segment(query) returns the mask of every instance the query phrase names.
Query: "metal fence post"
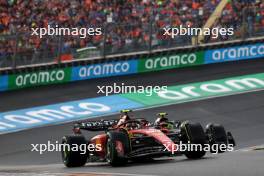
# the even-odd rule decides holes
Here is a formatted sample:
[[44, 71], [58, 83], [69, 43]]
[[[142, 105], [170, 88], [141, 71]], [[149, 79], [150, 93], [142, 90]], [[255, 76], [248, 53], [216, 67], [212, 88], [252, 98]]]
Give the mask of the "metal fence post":
[[242, 40], [245, 40], [246, 38], [246, 34], [247, 32], [246, 27], [247, 29], [246, 19], [247, 15], [246, 17], [246, 8], [244, 7], [242, 11]]
[[104, 27], [104, 31], [103, 34], [104, 32], [103, 41], [103, 52], [102, 50], [103, 58], [107, 57], [106, 56], [106, 47], [107, 33], [107, 25], [108, 27], [107, 23], [104, 23], [103, 29]]
[[17, 58], [18, 45], [19, 35], [16, 31], [15, 38], [15, 50], [12, 60], [13, 64], [12, 62], [12, 68], [15, 69], [16, 69], [16, 58], [17, 60], [16, 56]]
[[149, 27], [150, 27], [149, 42], [149, 53], [153, 52], [152, 51], [152, 47], [153, 33], [153, 22], [151, 19], [150, 23]]
[[62, 43], [63, 39], [62, 41], [62, 35], [59, 36], [58, 47], [58, 52], [57, 56], [58, 60], [58, 63], [61, 64], [61, 57], [62, 47], [63, 41]]

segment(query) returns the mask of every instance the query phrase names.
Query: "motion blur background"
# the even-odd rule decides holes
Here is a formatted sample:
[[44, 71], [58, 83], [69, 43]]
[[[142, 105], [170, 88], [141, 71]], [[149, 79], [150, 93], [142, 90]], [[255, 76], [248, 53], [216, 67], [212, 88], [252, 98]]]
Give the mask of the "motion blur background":
[[[126, 53], [145, 52], [151, 53], [157, 50], [178, 47], [196, 46], [211, 43], [238, 40], [242, 41], [251, 38], [263, 37], [264, 33], [264, 0], [113, 0], [109, 1], [97, 0], [57, 0], [53, 1], [43, 0], [0, 0], [0, 69], [14, 69], [20, 66], [35, 64], [56, 63], [81, 59], [90, 59], [96, 57], [105, 57], [109, 55]], [[47, 36], [41, 39], [37, 36], [31, 36], [31, 28], [42, 27], [47, 27], [48, 25], [66, 27], [72, 28], [76, 27], [80, 28], [101, 27], [104, 35], [98, 36], [92, 36], [82, 39], [78, 36]], [[235, 34], [232, 36], [219, 36], [216, 40], [209, 36], [179, 36], [173, 39], [168, 36], [164, 36], [164, 27], [178, 27], [181, 25], [195, 27], [199, 27], [234, 28]]]

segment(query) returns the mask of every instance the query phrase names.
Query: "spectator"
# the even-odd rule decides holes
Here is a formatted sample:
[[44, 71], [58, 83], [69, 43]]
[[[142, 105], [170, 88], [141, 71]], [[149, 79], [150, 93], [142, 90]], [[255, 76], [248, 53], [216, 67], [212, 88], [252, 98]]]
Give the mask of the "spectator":
[[[61, 27], [103, 27], [107, 26], [106, 31], [107, 37], [100, 36], [92, 37], [90, 36], [85, 39], [81, 39], [77, 37], [67, 36], [64, 37], [63, 51], [75, 50], [77, 48], [90, 46], [103, 47], [103, 42], [106, 41], [106, 47], [115, 51], [121, 51], [124, 47], [126, 51], [136, 48], [146, 49], [151, 38], [155, 41], [164, 40], [164, 44], [169, 39], [162, 36], [159, 29], [168, 26], [177, 27], [180, 25], [202, 27], [220, 2], [220, 0], [114, 0], [110, 1], [98, 0], [58, 0], [54, 1], [44, 0], [0, 0], [0, 34], [29, 33], [32, 27], [46, 27], [49, 25], [58, 25]], [[264, 2], [258, 1], [254, 3], [242, 0], [234, 0], [229, 2], [222, 14], [221, 20], [214, 25], [216, 26], [241, 28], [243, 17], [242, 11], [245, 7], [258, 8], [261, 10], [254, 13], [248, 17], [247, 22], [252, 26], [251, 30], [260, 29], [264, 27]], [[23, 39], [22, 43], [27, 43], [27, 48], [19, 50], [22, 52], [30, 52], [40, 48], [51, 49], [49, 52], [55, 54], [58, 46], [54, 46], [56, 42], [52, 43], [53, 39], [45, 39], [41, 40], [35, 37], [28, 36]], [[154, 35], [150, 36], [149, 25], [151, 22], [154, 27]], [[177, 39], [181, 44], [182, 40], [186, 41], [186, 38]], [[6, 52], [6, 49], [1, 48], [0, 52]]]

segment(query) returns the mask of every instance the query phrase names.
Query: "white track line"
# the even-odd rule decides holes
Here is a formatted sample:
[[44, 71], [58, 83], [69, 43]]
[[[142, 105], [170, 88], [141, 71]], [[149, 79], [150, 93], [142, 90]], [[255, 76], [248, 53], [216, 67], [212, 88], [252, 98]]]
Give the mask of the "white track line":
[[178, 102], [165, 103], [165, 104], [149, 106], [141, 108], [135, 109], [136, 110], [142, 110], [155, 108], [167, 106], [175, 105], [179, 104], [188, 103], [199, 101], [207, 100], [212, 99], [225, 97], [238, 95], [251, 93], [256, 92], [264, 91], [264, 88], [260, 88], [262, 89], [252, 90], [251, 90], [240, 92], [236, 92], [224, 95], [218, 95], [207, 97], [202, 97], [194, 100], [192, 99], [184, 101]]
[[[206, 100], [218, 98], [230, 96], [232, 96], [244, 94], [256, 92], [264, 91], [264, 88], [260, 88], [262, 89], [251, 90], [240, 92], [236, 92], [224, 95], [218, 95], [207, 97], [202, 97], [194, 100], [192, 99], [184, 101], [178, 102], [174, 102], [157, 105], [143, 107], [141, 108], [136, 108], [134, 109], [139, 111], [161, 107], [174, 105], [186, 103], [201, 101]], [[108, 113], [104, 115], [94, 116], [92, 116], [87, 119], [82, 119], [84, 118], [79, 119], [75, 119], [62, 122], [55, 123], [46, 125], [43, 125], [35, 127], [24, 129], [20, 129], [12, 131], [6, 132], [0, 132], [0, 135], [5, 134], [13, 133], [22, 131], [34, 129], [44, 127], [48, 127], [56, 125], [60, 125], [69, 123], [79, 121], [90, 120], [94, 118], [96, 118], [110, 116], [119, 114], [119, 112], [111, 112], [113, 113]], [[129, 97], [128, 99], [130, 100]]]
[[247, 147], [236, 150], [234, 151], [237, 152], [241, 152], [239, 151], [246, 152], [256, 150], [262, 148], [264, 148], [264, 144], [260, 145], [259, 145]]
[[102, 172], [85, 172], [67, 173], [56, 173], [42, 172], [44, 173], [38, 172], [39, 173], [31, 172], [24, 173], [14, 172], [5, 172], [1, 173], [0, 171], [0, 175], [3, 176], [72, 176], [70, 175], [79, 176], [89, 176], [90, 174], [96, 176], [159, 176], [157, 175], [151, 175], [139, 174], [121, 173]]
[[[107, 175], [122, 176], [159, 176], [157, 175], [152, 175], [138, 174], [123, 173], [118, 173], [104, 172], [88, 172], [88, 174], [103, 175]], [[73, 173], [76, 174], [82, 174], [80, 173]]]

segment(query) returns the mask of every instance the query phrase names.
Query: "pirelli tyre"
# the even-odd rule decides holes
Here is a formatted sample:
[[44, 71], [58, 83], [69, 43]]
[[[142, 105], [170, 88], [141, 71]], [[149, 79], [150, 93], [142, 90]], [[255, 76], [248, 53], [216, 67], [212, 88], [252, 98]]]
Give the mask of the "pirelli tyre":
[[234, 138], [231, 132], [227, 132], [228, 143], [233, 145], [233, 147], [236, 146], [236, 143]]
[[187, 149], [184, 151], [183, 152], [186, 157], [190, 159], [198, 159], [203, 157], [206, 153], [207, 152], [202, 149], [204, 149], [204, 145], [207, 143], [206, 136], [206, 135], [203, 128], [200, 123], [191, 123], [187, 121], [185, 122], [183, 122], [180, 127], [181, 137], [181, 142], [182, 140], [183, 144], [199, 144], [194, 146], [196, 146], [198, 147], [195, 147]]
[[[80, 145], [87, 145], [87, 143], [85, 137], [81, 135], [74, 135], [70, 136], [64, 136], [62, 139], [62, 146], [63, 148], [61, 150], [62, 158], [63, 162], [66, 167], [79, 167], [84, 166], [87, 161], [87, 156], [89, 156], [88, 151], [87, 150], [85, 154], [83, 154], [83, 152], [79, 150], [80, 149]], [[76, 148], [77, 146], [78, 148], [78, 150], [76, 150]], [[71, 149], [75, 148], [74, 149], [74, 150]]]
[[128, 160], [127, 157], [128, 152], [129, 154], [130, 148], [130, 143], [128, 135], [124, 132], [120, 131], [118, 132], [108, 132], [108, 136], [106, 148], [106, 160], [110, 165], [115, 166], [121, 166], [126, 164]]
[[[206, 132], [210, 146], [217, 145], [218, 145], [217, 150], [212, 152], [222, 153], [226, 151], [225, 149], [223, 150], [221, 150], [222, 146], [221, 148], [220, 145], [224, 145], [227, 146], [228, 142], [228, 137], [225, 129], [222, 125], [213, 123], [211, 123], [206, 126]], [[211, 148], [213, 148], [212, 146]]]

